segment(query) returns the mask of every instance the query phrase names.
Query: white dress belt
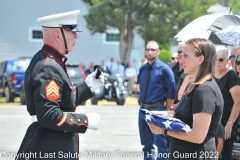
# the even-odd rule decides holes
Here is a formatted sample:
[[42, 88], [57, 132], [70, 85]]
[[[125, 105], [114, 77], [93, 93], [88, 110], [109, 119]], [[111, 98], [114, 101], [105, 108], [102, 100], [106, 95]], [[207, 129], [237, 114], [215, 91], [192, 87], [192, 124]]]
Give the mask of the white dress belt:
[[[32, 123], [37, 122], [38, 122], [38, 120], [36, 115], [33, 115], [32, 117], [31, 115]], [[76, 113], [74, 112], [62, 112], [65, 113]]]

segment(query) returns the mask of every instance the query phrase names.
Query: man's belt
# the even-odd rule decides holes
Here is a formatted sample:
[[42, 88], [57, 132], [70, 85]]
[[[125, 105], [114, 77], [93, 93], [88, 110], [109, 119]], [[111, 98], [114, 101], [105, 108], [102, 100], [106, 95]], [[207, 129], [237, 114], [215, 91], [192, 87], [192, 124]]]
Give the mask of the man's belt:
[[140, 105], [144, 107], [145, 108], [150, 108], [160, 106], [164, 106], [164, 102], [158, 102], [160, 103], [147, 104], [140, 103]]

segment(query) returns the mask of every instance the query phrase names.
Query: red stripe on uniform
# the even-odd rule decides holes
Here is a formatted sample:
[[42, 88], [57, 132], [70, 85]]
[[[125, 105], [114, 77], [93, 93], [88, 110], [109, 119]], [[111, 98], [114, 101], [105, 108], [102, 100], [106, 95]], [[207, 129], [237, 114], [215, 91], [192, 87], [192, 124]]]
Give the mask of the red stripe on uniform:
[[59, 127], [64, 123], [67, 118], [67, 114], [65, 112], [62, 119], [59, 123], [57, 123], [58, 128]]

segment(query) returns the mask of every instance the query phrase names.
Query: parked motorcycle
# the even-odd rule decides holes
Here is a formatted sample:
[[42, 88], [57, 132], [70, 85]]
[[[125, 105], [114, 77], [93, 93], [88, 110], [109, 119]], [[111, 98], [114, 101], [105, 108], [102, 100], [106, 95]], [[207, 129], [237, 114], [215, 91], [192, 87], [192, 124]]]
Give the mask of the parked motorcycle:
[[119, 105], [124, 105], [127, 97], [128, 97], [127, 87], [128, 83], [128, 77], [125, 76], [120, 74], [116, 74], [110, 75], [107, 73], [102, 72], [102, 73], [104, 76], [105, 81], [105, 85], [98, 89], [93, 93], [93, 97], [91, 98], [91, 102], [94, 106], [95, 105], [97, 104], [99, 100], [103, 100], [104, 99], [108, 101], [114, 101]]

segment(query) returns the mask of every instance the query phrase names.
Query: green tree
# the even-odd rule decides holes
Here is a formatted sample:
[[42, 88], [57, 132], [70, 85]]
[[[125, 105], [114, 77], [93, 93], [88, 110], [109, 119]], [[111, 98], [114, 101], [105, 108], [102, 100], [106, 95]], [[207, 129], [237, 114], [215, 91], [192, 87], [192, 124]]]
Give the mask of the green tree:
[[[138, 0], [134, 1], [130, 0], [82, 0], [88, 5], [89, 13], [88, 15], [84, 17], [87, 21], [88, 27], [92, 34], [97, 32], [102, 33], [106, 32], [108, 28], [117, 28], [119, 31], [120, 53], [121, 60], [125, 59], [129, 60], [132, 49], [133, 36], [133, 31], [137, 26], [141, 26], [141, 24], [138, 17], [149, 13], [149, 6], [150, 0]], [[147, 15], [144, 17], [148, 17]]]
[[144, 21], [142, 25], [144, 29], [140, 32], [144, 38], [145, 40], [153, 39], [164, 45], [169, 43], [171, 38], [172, 38], [184, 27], [193, 20], [200, 16], [208, 14], [207, 10], [209, 7], [217, 2], [217, 0], [193, 0], [195, 1], [187, 0], [168, 0], [170, 1], [162, 0], [154, 0], [151, 6], [152, 8], [152, 12], [149, 16], [149, 17], [148, 21]]
[[239, 0], [232, 0], [230, 4], [233, 14], [238, 15], [240, 15], [240, 5]]
[[121, 61], [125, 58], [129, 60], [132, 48], [133, 36], [133, 30], [136, 29], [142, 36], [146, 42], [150, 40], [154, 40], [161, 44], [165, 45], [169, 45], [171, 39], [181, 29], [187, 24], [194, 19], [200, 16], [207, 14], [206, 10], [213, 4], [218, 0], [215, 0], [148, 0], [85, 0], [81, 0], [88, 5], [89, 14], [84, 17], [86, 19], [88, 27], [92, 34], [97, 33], [102, 33], [106, 32], [108, 28], [116, 28], [119, 30], [120, 54]]
[[163, 62], [167, 63], [168, 61], [169, 63], [172, 54], [171, 53], [168, 49], [161, 49], [161, 52], [158, 58]]

